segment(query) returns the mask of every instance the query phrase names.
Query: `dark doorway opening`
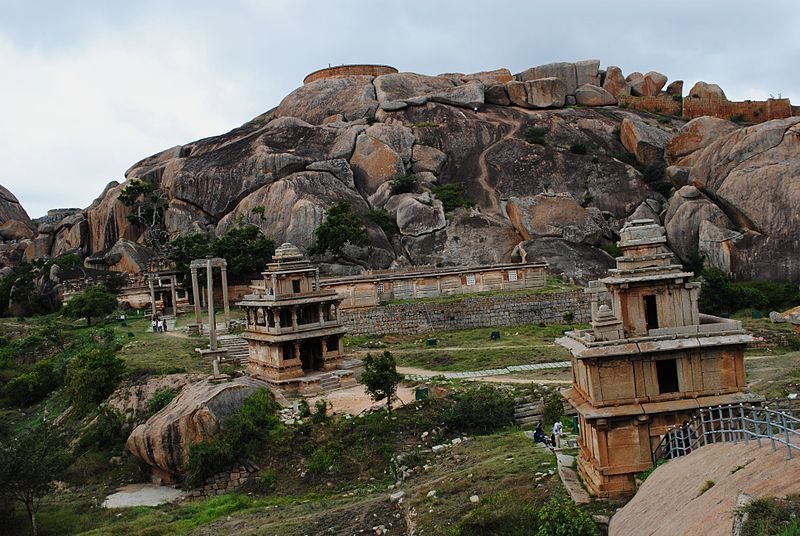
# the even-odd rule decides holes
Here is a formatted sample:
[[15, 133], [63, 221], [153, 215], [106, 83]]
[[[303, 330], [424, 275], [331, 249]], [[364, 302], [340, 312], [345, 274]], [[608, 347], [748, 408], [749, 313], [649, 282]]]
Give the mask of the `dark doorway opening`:
[[644, 298], [644, 302], [646, 326], [648, 330], [653, 329], [657, 329], [659, 326], [656, 299], [656, 295], [646, 295]]
[[321, 370], [323, 361], [322, 356], [321, 340], [302, 340], [300, 348], [300, 356], [303, 370]]
[[657, 375], [660, 394], [679, 392], [678, 372], [676, 359], [657, 360], [656, 363]]
[[298, 280], [293, 280], [292, 283], [293, 293], [300, 293], [301, 288], [300, 285], [300, 281]]

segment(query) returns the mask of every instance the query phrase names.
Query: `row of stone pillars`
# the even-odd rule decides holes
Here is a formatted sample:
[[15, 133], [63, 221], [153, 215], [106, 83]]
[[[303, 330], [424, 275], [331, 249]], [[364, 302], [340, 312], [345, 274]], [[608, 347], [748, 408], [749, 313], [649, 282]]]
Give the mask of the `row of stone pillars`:
[[230, 313], [228, 295], [227, 272], [227, 264], [224, 258], [194, 259], [190, 264], [194, 299], [195, 325], [190, 326], [190, 330], [196, 330], [201, 334], [203, 324], [202, 320], [198, 276], [198, 269], [205, 268], [207, 281], [207, 297], [209, 330], [209, 347], [212, 352], [217, 352], [216, 316], [214, 307], [213, 276], [213, 269], [219, 267], [221, 274], [222, 294], [225, 326], [230, 326]]
[[[157, 280], [160, 288], [163, 280], [161, 275], [154, 275], [148, 276], [148, 280], [150, 293], [151, 313], [152, 314], [151, 318], [156, 318], [157, 314], [156, 307], [156, 295], [155, 297], [156, 289], [155, 290]], [[177, 316], [177, 295], [176, 288], [177, 282], [176, 277], [173, 275], [169, 277], [169, 284], [172, 300], [174, 316]]]

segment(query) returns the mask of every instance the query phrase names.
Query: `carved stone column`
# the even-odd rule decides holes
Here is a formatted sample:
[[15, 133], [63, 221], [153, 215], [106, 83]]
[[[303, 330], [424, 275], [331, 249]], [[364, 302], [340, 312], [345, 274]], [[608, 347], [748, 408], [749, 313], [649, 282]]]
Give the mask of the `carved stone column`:
[[297, 318], [297, 306], [292, 306], [291, 309], [291, 315], [292, 329], [293, 331], [297, 331], [298, 327]]
[[170, 281], [171, 293], [173, 305], [173, 315], [177, 317], [178, 313], [177, 308], [177, 295], [176, 286], [177, 282], [176, 280], [176, 276], [170, 276]]
[[156, 318], [156, 307], [155, 292], [154, 285], [152, 277], [148, 277], [149, 288], [150, 292], [151, 312], [152, 318]]
[[214, 351], [217, 350], [216, 325], [215, 324], [215, 315], [213, 299], [213, 268], [210, 258], [206, 265], [208, 296], [208, 309], [209, 331], [210, 349]]
[[224, 263], [221, 268], [222, 294], [223, 298], [224, 318], [226, 326], [230, 326], [230, 313], [228, 293], [227, 270], [226, 266]]
[[195, 318], [195, 322], [198, 326], [202, 326], [201, 309], [201, 298], [199, 290], [198, 277], [197, 269], [193, 266], [191, 269], [192, 286], [194, 306]]

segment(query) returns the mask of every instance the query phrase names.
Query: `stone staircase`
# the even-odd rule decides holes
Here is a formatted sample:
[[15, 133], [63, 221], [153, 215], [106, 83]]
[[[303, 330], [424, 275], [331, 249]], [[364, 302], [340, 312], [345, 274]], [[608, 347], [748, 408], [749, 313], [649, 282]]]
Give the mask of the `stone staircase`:
[[543, 409], [543, 401], [539, 399], [535, 399], [530, 396], [515, 398], [515, 423], [520, 426], [528, 424], [534, 424], [542, 419]]
[[236, 335], [221, 335], [217, 340], [219, 348], [226, 350], [228, 360], [237, 362], [241, 364], [247, 364], [249, 352], [247, 342], [242, 338]]

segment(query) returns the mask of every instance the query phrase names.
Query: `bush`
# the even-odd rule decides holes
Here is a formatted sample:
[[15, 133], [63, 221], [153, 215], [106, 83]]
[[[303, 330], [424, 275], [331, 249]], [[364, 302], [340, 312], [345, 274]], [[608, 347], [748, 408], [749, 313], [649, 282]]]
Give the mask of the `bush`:
[[642, 170], [644, 182], [648, 184], [653, 190], [668, 198], [672, 189], [672, 185], [666, 178], [665, 172], [666, 168], [665, 164], [662, 161], [648, 165]]
[[331, 472], [335, 469], [338, 458], [337, 450], [329, 446], [321, 446], [323, 445], [317, 447], [309, 457], [307, 471], [311, 476], [321, 476]]
[[583, 143], [575, 143], [570, 145], [569, 150], [574, 154], [584, 155], [588, 153], [588, 151], [586, 147]]
[[747, 521], [743, 524], [741, 532], [742, 536], [765, 536], [769, 535], [786, 536], [795, 536], [800, 534], [800, 528], [797, 517], [800, 512], [798, 506], [798, 496], [793, 496], [785, 500], [769, 497], [757, 499], [743, 509], [748, 515]]
[[72, 297], [66, 304], [63, 310], [63, 314], [68, 317], [75, 318], [86, 318], [88, 327], [91, 323], [92, 318], [103, 317], [113, 312], [117, 307], [117, 301], [116, 296], [112, 293], [103, 285], [99, 285], [88, 289], [81, 293]]
[[366, 214], [366, 218], [380, 227], [387, 237], [394, 235], [399, 234], [399, 228], [395, 219], [384, 210], [371, 210]]
[[416, 191], [418, 186], [418, 180], [415, 174], [406, 174], [394, 178], [390, 182], [392, 196], [404, 193], [411, 193]]
[[78, 413], [82, 413], [101, 402], [111, 394], [117, 386], [121, 378], [125, 368], [123, 360], [115, 356], [111, 350], [103, 348], [84, 348], [75, 355], [67, 367], [66, 386], [66, 394]]
[[526, 128], [523, 132], [523, 136], [526, 142], [534, 144], [543, 145], [547, 145], [545, 138], [546, 134], [550, 131], [548, 127], [540, 127], [532, 126]]
[[462, 186], [459, 184], [452, 183], [447, 185], [433, 186], [431, 189], [432, 193], [442, 202], [444, 211], [449, 212], [461, 207], [470, 207], [475, 204], [464, 197]]
[[323, 399], [319, 399], [315, 404], [315, 412], [311, 415], [311, 419], [313, 423], [317, 424], [321, 424], [331, 421], [330, 417], [327, 413], [328, 407], [328, 402]]
[[800, 303], [800, 292], [797, 286], [791, 282], [779, 283], [764, 281], [757, 281], [731, 282], [723, 272], [715, 268], [702, 269], [701, 276], [703, 281], [699, 299], [699, 305], [702, 312], [717, 315], [731, 314], [743, 308], [782, 310]]
[[590, 515], [577, 507], [573, 501], [562, 492], [553, 496], [538, 512], [538, 521], [539, 525], [536, 534], [538, 536], [597, 536], [599, 532]]
[[202, 486], [208, 478], [219, 472], [228, 468], [237, 460], [236, 452], [232, 445], [220, 438], [215, 439], [191, 445], [188, 450], [188, 460], [186, 466], [186, 482], [193, 487]]
[[732, 114], [730, 117], [730, 121], [737, 123], [742, 123], [746, 120], [744, 114], [740, 113], [735, 113], [737, 114]]
[[266, 494], [274, 492], [277, 487], [278, 478], [275, 469], [267, 468], [259, 471], [259, 472], [256, 478], [256, 486], [258, 491]]
[[638, 169], [640, 165], [634, 153], [627, 151], [623, 151], [621, 152], [609, 152], [608, 156]]
[[324, 220], [314, 232], [314, 241], [308, 250], [308, 255], [321, 255], [327, 253], [338, 256], [346, 243], [356, 246], [369, 246], [369, 239], [365, 226], [358, 216], [353, 213], [349, 204], [345, 201], [341, 201], [328, 210]]
[[522, 500], [513, 495], [505, 493], [487, 497], [480, 506], [472, 511], [460, 520], [452, 532], [458, 536], [481, 536], [485, 535], [524, 536], [535, 534], [538, 528], [538, 514], [535, 504]]
[[179, 392], [178, 389], [168, 387], [164, 387], [156, 391], [147, 403], [147, 409], [150, 414], [154, 414], [156, 413], [165, 407], [176, 397]]
[[543, 419], [546, 426], [550, 426], [555, 422], [560, 420], [564, 414], [563, 405], [563, 400], [560, 394], [557, 392], [552, 392], [545, 397], [543, 412]]
[[5, 388], [5, 394], [13, 405], [20, 407], [27, 407], [43, 399], [51, 392], [59, 387], [63, 381], [63, 370], [50, 358], [37, 363], [32, 371], [23, 374], [9, 381]]
[[657, 118], [657, 122], [660, 124], [668, 124], [670, 121], [671, 120], [667, 117], [663, 116], [658, 116]]
[[225, 258], [227, 262], [227, 269], [230, 277], [235, 280], [248, 282], [251, 277], [258, 275], [263, 270], [266, 263], [271, 262], [275, 249], [275, 242], [264, 234], [259, 227], [252, 225], [244, 225], [233, 229], [213, 240], [209, 246], [209, 252], [212, 256]]
[[110, 448], [121, 447], [125, 442], [128, 435], [128, 431], [124, 417], [121, 412], [107, 405], [102, 405], [99, 410], [96, 418], [80, 437], [77, 447], [77, 451], [84, 451], [93, 449], [98, 450], [104, 450]]
[[448, 428], [456, 432], [471, 434], [488, 434], [513, 424], [514, 418], [514, 401], [511, 396], [491, 386], [484, 385], [477, 388], [471, 388], [455, 395], [455, 403], [443, 412], [443, 421]]

